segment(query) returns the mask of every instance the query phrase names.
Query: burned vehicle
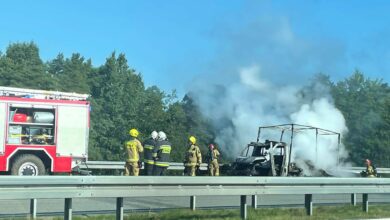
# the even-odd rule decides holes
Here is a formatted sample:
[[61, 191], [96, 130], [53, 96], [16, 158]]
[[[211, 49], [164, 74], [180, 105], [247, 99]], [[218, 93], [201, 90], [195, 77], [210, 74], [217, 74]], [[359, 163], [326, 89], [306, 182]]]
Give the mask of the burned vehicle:
[[[313, 147], [315, 147], [317, 155], [317, 141], [319, 135], [336, 135], [338, 138], [338, 144], [340, 144], [340, 134], [336, 132], [331, 131], [315, 127], [295, 124], [285, 124], [283, 125], [267, 126], [259, 127], [257, 141], [250, 143], [244, 148], [231, 166], [234, 175], [261, 176], [302, 176], [303, 174], [302, 169], [297, 166], [297, 164], [291, 161], [291, 154], [293, 147], [294, 138], [296, 134], [308, 130], [314, 130], [316, 143], [313, 143]], [[266, 140], [262, 142], [260, 141], [262, 132], [266, 129], [275, 131], [276, 130], [280, 132], [280, 137], [278, 141], [266, 139]], [[282, 140], [287, 132], [289, 144], [288, 144]], [[271, 132], [265, 132], [267, 136]]]
[[[252, 142], [249, 144], [247, 146], [236, 159], [235, 163], [233, 164], [233, 168], [238, 175], [263, 176], [286, 176], [288, 171], [288, 156], [286, 156], [286, 152], [289, 152], [289, 147], [285, 142], [271, 141], [267, 140], [263, 143], [257, 142]], [[300, 171], [296, 174], [299, 175]]]

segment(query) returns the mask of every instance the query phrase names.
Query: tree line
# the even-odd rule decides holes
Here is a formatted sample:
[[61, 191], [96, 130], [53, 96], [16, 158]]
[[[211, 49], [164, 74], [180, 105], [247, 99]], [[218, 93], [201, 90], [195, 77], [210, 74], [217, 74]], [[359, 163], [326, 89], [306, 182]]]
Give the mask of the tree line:
[[[129, 66], [125, 54], [118, 54], [114, 52], [108, 56], [104, 64], [96, 67], [92, 65], [91, 59], [85, 59], [80, 53], [73, 53], [69, 58], [60, 53], [53, 59], [45, 62], [40, 58], [38, 46], [32, 42], [27, 43], [14, 43], [9, 45], [4, 53], [0, 53], [0, 85], [14, 87], [84, 93], [91, 95], [91, 124], [89, 142], [89, 160], [123, 160], [123, 144], [128, 138], [128, 132], [130, 128], [137, 128], [141, 133], [141, 139], [146, 139], [153, 130], [163, 130], [168, 136], [174, 147], [172, 153], [172, 161], [182, 161], [190, 134], [196, 136], [200, 147], [204, 153], [208, 143], [212, 143], [215, 137], [215, 130], [209, 120], [203, 116], [189, 93], [179, 100], [174, 90], [170, 94], [161, 90], [156, 86], [146, 87], [141, 74]], [[390, 88], [388, 84], [379, 79], [369, 79], [362, 73], [356, 70], [350, 77], [334, 83], [326, 74], [320, 74], [313, 79], [327, 86], [330, 90], [336, 106], [344, 115], [349, 131], [347, 135], [343, 138], [343, 142], [350, 154], [350, 160], [356, 164], [362, 164], [364, 158], [370, 158], [379, 166], [390, 167]], [[236, 155], [225, 155], [224, 158], [233, 157]]]

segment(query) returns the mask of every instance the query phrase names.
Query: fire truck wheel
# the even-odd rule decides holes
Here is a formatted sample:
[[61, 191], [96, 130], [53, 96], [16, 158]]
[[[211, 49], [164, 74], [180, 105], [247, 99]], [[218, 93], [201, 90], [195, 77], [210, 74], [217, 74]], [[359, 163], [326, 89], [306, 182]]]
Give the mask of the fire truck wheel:
[[24, 154], [17, 157], [14, 162], [11, 169], [11, 175], [27, 176], [31, 176], [44, 175], [46, 174], [45, 166], [40, 158], [34, 155], [30, 154]]

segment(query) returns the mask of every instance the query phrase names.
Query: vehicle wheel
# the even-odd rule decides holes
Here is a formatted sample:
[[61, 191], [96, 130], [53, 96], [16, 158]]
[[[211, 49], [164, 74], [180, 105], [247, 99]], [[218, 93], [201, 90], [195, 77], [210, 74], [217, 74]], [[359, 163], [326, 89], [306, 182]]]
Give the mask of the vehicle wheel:
[[249, 172], [249, 176], [258, 176], [260, 175], [259, 171], [260, 167], [260, 164], [256, 163], [252, 166], [252, 167]]
[[28, 176], [32, 176], [45, 175], [46, 173], [45, 167], [41, 159], [34, 155], [30, 154], [25, 154], [17, 157], [12, 165], [11, 171], [11, 175]]
[[267, 173], [267, 176], [273, 176], [272, 171], [271, 167]]

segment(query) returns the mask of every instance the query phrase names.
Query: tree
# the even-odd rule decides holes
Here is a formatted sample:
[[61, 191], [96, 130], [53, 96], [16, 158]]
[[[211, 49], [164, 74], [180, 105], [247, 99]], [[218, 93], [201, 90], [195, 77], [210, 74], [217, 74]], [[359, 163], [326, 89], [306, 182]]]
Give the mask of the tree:
[[[91, 60], [86, 60], [80, 53], [74, 53], [67, 59], [61, 52], [53, 60], [43, 63], [39, 55], [39, 49], [35, 43], [11, 43], [4, 53], [0, 53], [0, 85], [26, 88], [56, 90], [70, 92], [87, 93], [91, 95], [91, 120], [89, 157], [93, 160], [122, 160], [122, 146], [129, 136], [128, 132], [132, 127], [136, 128], [141, 132], [140, 139], [146, 138], [152, 130], [164, 131], [173, 145], [172, 152], [172, 161], [182, 161], [184, 153], [188, 145], [188, 136], [195, 135], [204, 154], [209, 143], [213, 142], [216, 131], [222, 127], [229, 126], [230, 120], [225, 118], [213, 124], [202, 113], [192, 98], [192, 94], [186, 94], [182, 100], [178, 100], [175, 93], [167, 94], [156, 86], [146, 88], [141, 75], [128, 66], [128, 62], [124, 54], [112, 53], [103, 65], [94, 67]], [[390, 95], [390, 86], [379, 79], [367, 79], [362, 72], [356, 71], [349, 78], [333, 83], [326, 74], [317, 74], [310, 83], [301, 90], [300, 94], [304, 101], [310, 101], [316, 97], [330, 92], [337, 108], [344, 114], [349, 131], [343, 140], [350, 154], [350, 160], [359, 165], [363, 163], [363, 159], [370, 158], [379, 166], [390, 166]]]
[[157, 86], [153, 86], [148, 88], [141, 94], [142, 96], [140, 99], [141, 103], [137, 113], [137, 124], [140, 124], [139, 129], [148, 133], [149, 135], [153, 130], [160, 131], [165, 131], [166, 127], [166, 113], [164, 110], [165, 107], [163, 102], [165, 95]]
[[350, 153], [350, 157], [352, 161], [358, 164], [362, 164], [365, 158], [369, 158], [380, 164], [385, 163], [385, 158], [381, 159], [381, 155], [385, 152], [389, 156], [390, 150], [384, 147], [386, 143], [383, 138], [386, 137], [388, 132], [383, 130], [390, 124], [383, 119], [387, 117], [387, 110], [386, 104], [389, 97], [389, 86], [380, 80], [371, 80], [364, 77], [363, 73], [356, 71], [352, 76], [334, 85], [332, 92], [336, 105], [342, 112], [346, 120], [349, 131], [347, 135], [344, 139], [344, 143]]
[[87, 93], [91, 95], [91, 121], [89, 147], [89, 159], [94, 160], [122, 160], [123, 151], [122, 146], [129, 137], [128, 132], [131, 128], [136, 128], [141, 132], [140, 139], [146, 138], [153, 130], [164, 131], [173, 145], [172, 156], [173, 161], [181, 161], [188, 144], [189, 135], [195, 135], [201, 148], [205, 151], [206, 145], [214, 139], [213, 127], [210, 122], [205, 119], [199, 109], [194, 103], [190, 95], [185, 96], [183, 100], [178, 101], [175, 91], [167, 95], [156, 86], [145, 88], [142, 76], [128, 66], [128, 62], [124, 54], [112, 53], [103, 65], [93, 68], [91, 60], [87, 60], [78, 53], [73, 53], [69, 59], [60, 52], [57, 57], [44, 64], [39, 56], [39, 48], [32, 43], [18, 43], [9, 45], [5, 54], [0, 54], [0, 85], [24, 88], [29, 88], [55, 90], [70, 92]]
[[93, 82], [92, 92], [92, 96], [95, 100], [94, 102], [95, 106], [91, 116], [93, 122], [91, 132], [91, 145], [92, 149], [103, 154], [99, 158], [110, 160], [116, 160], [121, 159], [122, 151], [122, 146], [127, 139], [129, 129], [133, 128], [137, 128], [141, 125], [137, 123], [137, 114], [141, 105], [141, 97], [143, 97], [144, 86], [140, 76], [128, 68], [125, 56], [121, 53], [118, 57], [113, 53], [107, 60], [104, 66], [100, 67], [95, 76], [99, 79]]
[[23, 88], [42, 89], [49, 89], [53, 88], [53, 81], [49, 74], [45, 73], [45, 66], [39, 56], [39, 50], [37, 46], [32, 42], [30, 43], [19, 43], [11, 44], [7, 49], [5, 55], [1, 58], [0, 75], [2, 79], [2, 85], [7, 86], [19, 87]]
[[71, 58], [64, 59], [64, 55], [60, 53], [57, 58], [48, 63], [48, 72], [56, 79], [55, 84], [55, 89], [58, 90], [71, 92], [84, 93], [89, 93], [90, 91], [87, 79], [91, 74], [93, 70], [91, 60], [86, 60], [78, 53], [72, 54]]
[[197, 143], [203, 152], [207, 152], [208, 148], [207, 149], [208, 144], [213, 142], [215, 138], [215, 133], [213, 132], [214, 128], [209, 120], [204, 117], [200, 111], [199, 107], [194, 103], [193, 99], [190, 94], [186, 94], [183, 99], [182, 105], [186, 116], [186, 130], [189, 135], [193, 135], [197, 137]]
[[186, 129], [186, 123], [187, 125], [186, 116], [181, 102], [176, 101], [176, 102], [169, 104], [166, 114], [167, 115], [166, 120], [166, 126], [165, 130], [169, 137], [173, 147], [172, 149], [171, 156], [174, 161], [183, 161], [183, 155], [187, 148], [188, 144], [188, 138], [190, 134]]

